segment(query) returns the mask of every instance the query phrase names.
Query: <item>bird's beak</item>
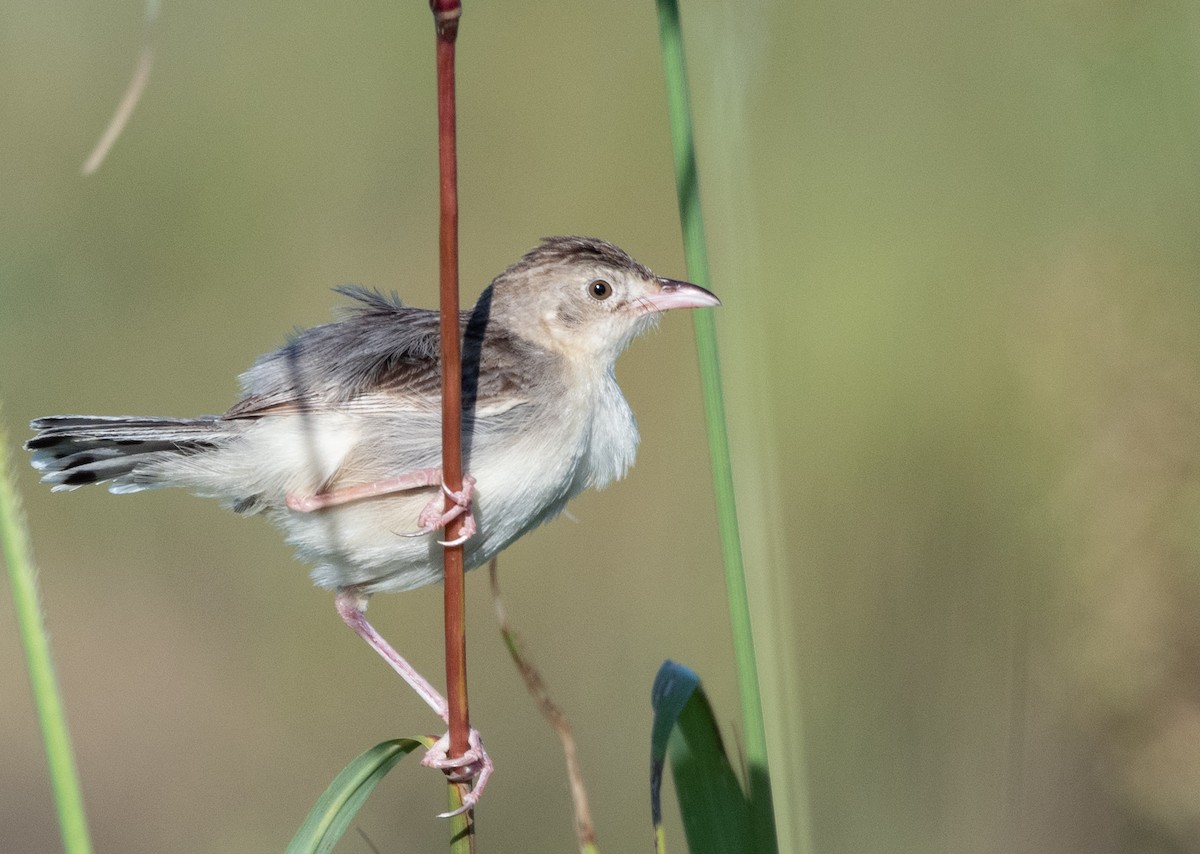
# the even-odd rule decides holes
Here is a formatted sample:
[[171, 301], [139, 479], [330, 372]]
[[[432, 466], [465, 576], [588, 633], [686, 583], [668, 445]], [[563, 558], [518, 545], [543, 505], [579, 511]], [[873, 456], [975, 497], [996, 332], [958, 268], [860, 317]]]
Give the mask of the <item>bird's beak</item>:
[[670, 309], [685, 308], [715, 307], [721, 304], [719, 299], [709, 291], [692, 283], [658, 277], [654, 280], [659, 290], [642, 297], [639, 301], [645, 304], [649, 311], [665, 311]]

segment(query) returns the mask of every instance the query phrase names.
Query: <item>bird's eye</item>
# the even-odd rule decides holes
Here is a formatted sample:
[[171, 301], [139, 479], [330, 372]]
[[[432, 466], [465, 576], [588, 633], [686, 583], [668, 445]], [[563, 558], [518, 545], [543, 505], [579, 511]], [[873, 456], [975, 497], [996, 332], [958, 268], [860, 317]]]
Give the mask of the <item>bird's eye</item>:
[[599, 301], [607, 300], [613, 294], [613, 287], [606, 281], [598, 279], [590, 283], [587, 289], [590, 296]]

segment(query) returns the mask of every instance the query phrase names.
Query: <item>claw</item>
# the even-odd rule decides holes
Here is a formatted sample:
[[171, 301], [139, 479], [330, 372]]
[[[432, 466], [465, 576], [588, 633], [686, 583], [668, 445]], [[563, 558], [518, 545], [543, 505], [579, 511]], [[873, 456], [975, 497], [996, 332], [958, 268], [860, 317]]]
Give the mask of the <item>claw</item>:
[[446, 546], [455, 546], [462, 545], [476, 533], [477, 528], [472, 514], [467, 512], [463, 520], [460, 536], [452, 540], [448, 541], [438, 540], [439, 544]]
[[468, 736], [468, 749], [463, 755], [452, 758], [446, 755], [449, 748], [449, 734], [447, 733], [437, 740], [422, 759], [420, 764], [442, 771], [452, 783], [467, 783], [477, 777], [479, 782], [463, 797], [463, 805], [458, 809], [437, 815], [440, 818], [448, 818], [472, 810], [480, 799], [494, 768], [492, 761], [484, 748], [478, 731], [472, 728]]

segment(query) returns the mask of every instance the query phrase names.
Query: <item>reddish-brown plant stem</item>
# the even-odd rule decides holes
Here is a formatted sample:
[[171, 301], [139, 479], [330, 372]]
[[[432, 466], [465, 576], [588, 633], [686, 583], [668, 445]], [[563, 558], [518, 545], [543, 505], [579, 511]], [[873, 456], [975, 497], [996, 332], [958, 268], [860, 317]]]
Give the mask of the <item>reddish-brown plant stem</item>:
[[[440, 321], [443, 407], [442, 422], [443, 476], [449, 490], [460, 491], [463, 486], [461, 427], [461, 351], [459, 317], [458, 250], [458, 216], [455, 101], [455, 44], [461, 10], [460, 0], [431, 0], [436, 29], [440, 196]], [[447, 546], [444, 551], [444, 621], [450, 758], [463, 755], [468, 749], [469, 722], [466, 671], [464, 570], [463, 547]], [[446, 540], [453, 542], [462, 534], [462, 520], [460, 516], [446, 526]], [[447, 497], [446, 510], [452, 509], [453, 501]]]

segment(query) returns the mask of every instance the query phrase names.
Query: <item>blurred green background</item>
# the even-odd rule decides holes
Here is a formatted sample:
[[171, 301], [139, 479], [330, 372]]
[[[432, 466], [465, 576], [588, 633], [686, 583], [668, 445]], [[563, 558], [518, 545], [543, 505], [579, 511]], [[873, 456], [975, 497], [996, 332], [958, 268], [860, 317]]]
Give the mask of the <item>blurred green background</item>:
[[[1200, 852], [1200, 267], [1200, 7], [1180, 2], [866, 3], [686, 3], [683, 8], [726, 379], [785, 850], [833, 852]], [[338, 283], [363, 282], [427, 306], [436, 301], [436, 204], [432, 21], [424, 3], [166, 5], [155, 36], [157, 61], [143, 101], [104, 167], [88, 180], [78, 170], [123, 92], [144, 37], [140, 5], [15, 2], [0, 5], [0, 391], [9, 429], [48, 413], [188, 415], [223, 411], [236, 398], [235, 376], [292, 328], [327, 320]], [[181, 493], [50, 495], [17, 454], [52, 636], [98, 851], [280, 851], [326, 783], [353, 754], [386, 737], [438, 730], [437, 721], [342, 624], [272, 529]], [[629, 480], [575, 502], [572, 514], [512, 547], [501, 564], [509, 611], [575, 726], [603, 850], [648, 848], [648, 691], [666, 656], [698, 668], [736, 741], [733, 677], [689, 323], [675, 316], [625, 356], [617, 371], [642, 427], [642, 455]], [[683, 276], [654, 9], [648, 3], [468, 4], [458, 45], [464, 302], [543, 234], [580, 233], [608, 237], [663, 274]], [[482, 845], [496, 851], [571, 851], [571, 822], [559, 748], [518, 682], [495, 631], [483, 574], [469, 577], [472, 715], [499, 767], [479, 814]], [[0, 848], [25, 852], [56, 851], [57, 829], [11, 608], [0, 608]], [[405, 762], [380, 787], [358, 823], [379, 851], [436, 851], [446, 843], [437, 776]], [[374, 624], [429, 675], [440, 670], [440, 588], [375, 600]], [[371, 850], [356, 836], [339, 850]]]

